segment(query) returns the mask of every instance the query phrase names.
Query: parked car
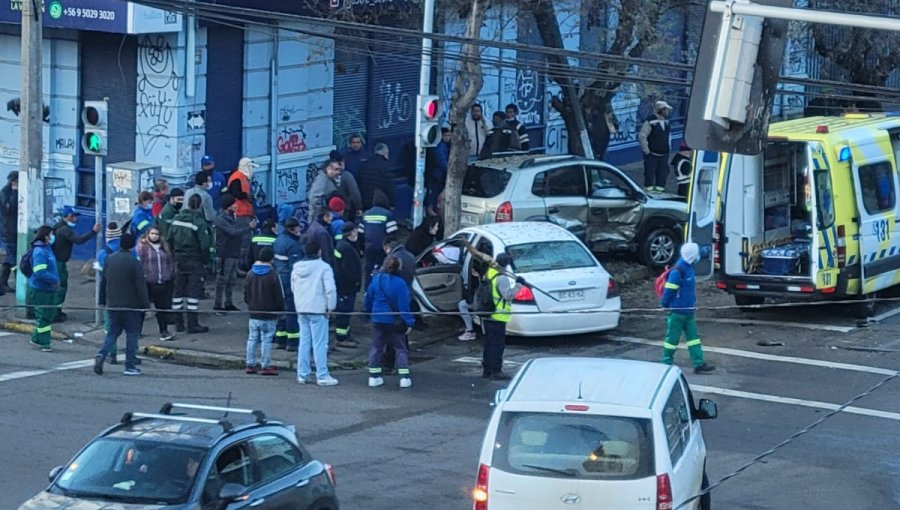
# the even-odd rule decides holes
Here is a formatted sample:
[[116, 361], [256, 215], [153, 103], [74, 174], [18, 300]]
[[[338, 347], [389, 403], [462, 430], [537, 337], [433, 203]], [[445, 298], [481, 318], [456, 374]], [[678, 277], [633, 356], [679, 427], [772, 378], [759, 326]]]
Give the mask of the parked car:
[[[534, 359], [525, 364], [505, 389], [497, 391], [494, 410], [484, 437], [473, 495], [475, 510], [543, 510], [571, 508], [652, 510], [677, 508], [708, 485], [706, 473], [706, 449], [699, 421], [716, 418], [718, 411], [714, 402], [702, 398], [696, 408], [689, 384], [679, 368], [657, 363], [616, 359], [559, 357]], [[709, 494], [692, 501], [686, 508], [709, 510]]]
[[464, 178], [461, 215], [461, 226], [471, 226], [497, 222], [546, 220], [562, 226], [577, 235], [594, 252], [634, 252], [644, 264], [657, 268], [674, 263], [677, 259], [687, 217], [687, 207], [684, 197], [667, 194], [648, 194], [621, 170], [605, 162], [572, 156], [514, 156], [480, 161], [470, 166]]
[[[75, 507], [80, 510], [124, 509], [133, 510], [212, 510], [252, 508], [262, 510], [338, 510], [334, 473], [330, 466], [314, 458], [299, 441], [293, 426], [270, 420], [260, 411], [172, 403], [164, 406], [158, 414], [126, 413], [119, 424], [109, 428], [89, 443], [67, 464], [51, 470], [49, 487], [21, 506], [19, 510], [44, 510]], [[224, 419], [171, 414], [175, 411], [199, 411], [221, 415], [248, 415], [254, 418], [250, 423], [235, 425]]]
[[551, 223], [512, 222], [490, 224], [463, 229], [431, 247], [419, 256], [412, 292], [425, 311], [456, 312], [463, 295], [463, 288], [478, 283], [479, 278], [471, 273], [485, 275], [485, 266], [464, 247], [466, 241], [477, 250], [493, 257], [505, 250], [512, 258], [514, 274], [524, 277], [533, 288], [523, 287], [512, 302], [512, 318], [507, 327], [507, 334], [518, 336], [542, 336], [584, 333], [608, 330], [618, 326], [621, 307], [621, 301], [615, 281], [578, 238], [567, 230]]

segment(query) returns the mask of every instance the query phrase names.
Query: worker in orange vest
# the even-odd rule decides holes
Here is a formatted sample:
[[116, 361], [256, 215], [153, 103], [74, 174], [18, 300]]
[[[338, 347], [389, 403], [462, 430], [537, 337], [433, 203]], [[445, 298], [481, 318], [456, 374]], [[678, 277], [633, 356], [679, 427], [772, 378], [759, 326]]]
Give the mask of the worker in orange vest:
[[[227, 189], [229, 194], [235, 198], [235, 216], [237, 221], [242, 224], [248, 226], [255, 216], [254, 211], [253, 198], [251, 194], [251, 182], [253, 171], [260, 166], [248, 157], [244, 157], [240, 159], [237, 170], [231, 174], [228, 180]], [[246, 256], [249, 251], [252, 231], [248, 231], [247, 235], [242, 239], [241, 258], [238, 260], [245, 260]]]

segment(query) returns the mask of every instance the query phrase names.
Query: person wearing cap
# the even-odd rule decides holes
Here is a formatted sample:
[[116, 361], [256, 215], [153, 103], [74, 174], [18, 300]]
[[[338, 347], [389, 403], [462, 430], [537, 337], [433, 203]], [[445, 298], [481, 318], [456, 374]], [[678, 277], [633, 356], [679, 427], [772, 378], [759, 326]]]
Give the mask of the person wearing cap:
[[285, 308], [286, 314], [279, 319], [276, 328], [275, 345], [276, 349], [286, 349], [290, 351], [296, 351], [299, 338], [299, 330], [290, 283], [291, 272], [293, 265], [305, 257], [304, 249], [300, 239], [301, 226], [297, 218], [289, 217], [284, 222], [284, 231], [277, 236], [274, 246], [274, 266], [280, 278], [285, 299]]
[[357, 182], [361, 196], [361, 206], [363, 211], [371, 209], [374, 195], [378, 190], [389, 198], [393, 196], [393, 173], [390, 167], [390, 152], [388, 146], [384, 143], [376, 143], [374, 150], [374, 155], [363, 162], [362, 166], [356, 176]]
[[201, 197], [202, 212], [205, 219], [210, 226], [214, 222], [216, 209], [215, 210], [210, 192], [212, 185], [212, 180], [210, 172], [200, 171], [194, 178], [194, 187], [186, 191], [183, 198], [183, 202], [188, 203], [193, 195], [197, 195]]
[[316, 240], [322, 250], [321, 259], [334, 268], [334, 238], [330, 232], [330, 227], [333, 217], [331, 211], [326, 209], [320, 212], [315, 221], [311, 223], [306, 233], [306, 240]]
[[78, 236], [74, 231], [79, 213], [71, 206], [65, 206], [61, 212], [61, 219], [53, 229], [56, 240], [52, 247], [57, 263], [57, 267], [59, 274], [59, 286], [56, 297], [56, 322], [64, 322], [68, 316], [60, 310], [67, 296], [68, 284], [68, 272], [67, 263], [71, 258], [73, 246], [82, 244], [92, 239], [101, 229], [99, 222], [93, 226], [91, 230]]
[[[212, 243], [210, 228], [201, 211], [202, 201], [201, 196], [196, 194], [187, 201], [188, 207], [182, 209], [172, 222], [167, 234], [166, 241], [172, 248], [176, 265], [176, 277], [172, 309], [179, 317], [186, 305], [187, 313], [187, 333], [208, 333], [208, 328], [199, 324], [199, 301], [203, 293], [201, 278], [210, 259]], [[179, 323], [184, 323], [176, 319], [176, 331], [181, 331]]]
[[133, 212], [130, 223], [130, 230], [136, 239], [141, 238], [154, 223], [154, 219], [152, 213], [153, 201], [154, 199], [152, 193], [145, 191], [141, 191], [138, 196], [135, 209]]
[[347, 222], [342, 225], [342, 235], [335, 248], [335, 274], [337, 293], [338, 293], [335, 323], [336, 342], [337, 347], [353, 348], [358, 346], [357, 342], [351, 340], [351, 315], [355, 308], [356, 299], [361, 287], [361, 270], [359, 252], [356, 244], [358, 237], [358, 228], [353, 222]]
[[174, 217], [179, 213], [183, 205], [185, 193], [181, 188], [174, 188], [169, 193], [166, 204], [156, 218], [156, 225], [159, 229], [162, 238], [165, 239]]
[[126, 335], [126, 355], [124, 375], [131, 376], [141, 375], [141, 370], [137, 368], [137, 350], [143, 324], [145, 311], [150, 307], [148, 290], [141, 264], [131, 253], [135, 246], [135, 240], [131, 232], [126, 232], [121, 238], [119, 250], [108, 257], [101, 284], [106, 287], [104, 304], [108, 309], [110, 324], [103, 344], [95, 356], [94, 365], [94, 372], [99, 375], [103, 374], [103, 366], [117, 340], [118, 336], [124, 331]]
[[265, 376], [278, 376], [277, 368], [271, 365], [271, 353], [278, 315], [285, 310], [285, 300], [280, 279], [273, 266], [274, 252], [272, 248], [267, 246], [259, 250], [258, 259], [247, 273], [244, 288], [244, 298], [250, 313], [248, 327], [249, 333], [247, 342], [245, 371], [248, 375], [257, 373], [256, 349], [260, 347], [260, 360], [259, 373]]
[[332, 236], [335, 243], [342, 237], [342, 228], [345, 223], [344, 216], [346, 205], [343, 199], [337, 195], [328, 200], [328, 208], [332, 215], [332, 221], [329, 226], [329, 232]]
[[660, 100], [655, 102], [654, 108], [655, 112], [646, 119], [639, 130], [638, 137], [644, 156], [645, 190], [653, 192], [661, 192], [665, 191], [666, 180], [668, 172], [667, 162], [671, 144], [670, 137], [670, 123], [668, 119], [672, 108], [667, 102]]
[[687, 197], [689, 189], [692, 172], [692, 150], [683, 139], [678, 151], [673, 157], [671, 161], [671, 165], [676, 178], [677, 186], [677, 194], [684, 197]]
[[9, 286], [8, 282], [13, 269], [18, 263], [17, 249], [18, 195], [18, 171], [12, 171], [7, 176], [7, 183], [0, 191], [0, 237], [5, 249], [5, 256], [0, 275], [0, 296], [8, 291], [14, 291], [14, 288]]
[[681, 257], [668, 273], [660, 306], [668, 310], [666, 335], [663, 347], [662, 363], [671, 365], [682, 335], [685, 335], [686, 343], [695, 374], [705, 374], [715, 370], [714, 366], [705, 362], [695, 319], [696, 301], [696, 281], [693, 264], [700, 260], [700, 247], [695, 243], [684, 243], [680, 249]]
[[224, 195], [221, 200], [222, 209], [218, 213], [215, 223], [216, 230], [215, 241], [217, 257], [216, 264], [216, 278], [214, 310], [218, 312], [233, 311], [240, 311], [233, 303], [233, 288], [237, 274], [238, 266], [242, 256], [242, 246], [244, 238], [251, 234], [257, 223], [257, 219], [252, 217], [248, 225], [237, 219], [236, 214], [238, 206], [235, 198], [230, 195]]
[[503, 371], [503, 356], [505, 348], [506, 327], [511, 318], [512, 302], [515, 295], [525, 284], [525, 280], [512, 274], [512, 257], [504, 251], [495, 257], [495, 263], [487, 268], [485, 275], [486, 282], [491, 285], [492, 297], [495, 307], [493, 313], [482, 321], [485, 335], [482, 365], [483, 369], [482, 376], [492, 380], [507, 380], [511, 377]]
[[359, 176], [359, 171], [362, 167], [369, 156], [365, 148], [363, 139], [360, 134], [356, 133], [349, 137], [349, 146], [344, 148], [340, 152], [344, 162], [344, 169], [355, 177]]
[[[227, 182], [227, 189], [229, 194], [236, 199], [235, 206], [235, 217], [242, 218], [252, 218], [254, 214], [253, 198], [251, 192], [251, 182], [253, 171], [260, 166], [247, 156], [240, 159], [236, 172], [232, 173]], [[250, 222], [246, 219], [245, 222]]]
[[252, 235], [250, 249], [248, 253], [248, 257], [244, 260], [245, 267], [249, 270], [255, 262], [259, 260], [259, 255], [261, 250], [266, 247], [273, 248], [277, 238], [276, 228], [277, 226], [276, 221], [270, 218], [263, 221], [259, 234]]
[[201, 159], [201, 167], [202, 171], [209, 173], [211, 178], [211, 186], [208, 190], [212, 200], [213, 209], [218, 210], [220, 206], [220, 199], [223, 192], [227, 190], [227, 181], [225, 175], [216, 169], [216, 164], [215, 159], [212, 155], [206, 154]]
[[300, 341], [298, 349], [297, 372], [297, 381], [301, 384], [309, 384], [311, 372], [311, 354], [315, 361], [316, 371], [316, 384], [320, 386], [335, 386], [339, 381], [330, 375], [327, 358], [329, 339], [329, 318], [337, 305], [337, 293], [332, 267], [320, 259], [325, 250], [321, 247], [316, 239], [312, 238], [306, 242], [304, 249], [306, 255], [304, 259], [294, 264], [290, 279], [295, 308], [300, 324]]

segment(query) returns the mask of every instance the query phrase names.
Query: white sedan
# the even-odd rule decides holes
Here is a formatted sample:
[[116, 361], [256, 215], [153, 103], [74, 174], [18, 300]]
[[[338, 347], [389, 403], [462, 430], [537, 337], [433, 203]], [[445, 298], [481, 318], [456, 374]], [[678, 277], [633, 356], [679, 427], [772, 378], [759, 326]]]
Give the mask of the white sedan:
[[603, 331], [617, 328], [620, 316], [621, 302], [616, 284], [610, 275], [575, 235], [554, 224], [539, 222], [512, 222], [481, 225], [463, 229], [418, 255], [418, 264], [413, 289], [415, 297], [425, 312], [456, 312], [460, 302], [479, 280], [473, 273], [484, 274], [485, 265], [464, 247], [465, 240], [479, 251], [494, 257], [505, 250], [512, 257], [514, 274], [525, 278], [529, 285], [518, 292], [512, 303], [512, 319], [507, 327], [507, 334], [518, 336], [553, 336]]

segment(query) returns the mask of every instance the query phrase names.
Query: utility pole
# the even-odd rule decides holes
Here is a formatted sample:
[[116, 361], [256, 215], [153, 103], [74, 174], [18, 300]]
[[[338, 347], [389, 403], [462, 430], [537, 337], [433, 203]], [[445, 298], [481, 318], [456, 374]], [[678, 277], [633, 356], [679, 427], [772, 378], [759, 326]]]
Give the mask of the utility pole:
[[[430, 94], [432, 58], [432, 48], [433, 42], [430, 36], [433, 32], [435, 0], [425, 0], [423, 7], [423, 33], [419, 96], [423, 97]], [[413, 227], [416, 227], [422, 223], [424, 216], [425, 178], [425, 168], [426, 150], [419, 135], [421, 131], [420, 121], [417, 116], [416, 135], [416, 154]]]
[[[43, 187], [42, 164], [43, 149], [42, 130], [43, 124], [42, 75], [42, 16], [39, 0], [25, 0], [21, 2], [22, 8], [21, 41], [21, 89], [19, 175], [19, 194], [17, 232], [17, 251], [20, 256], [26, 252], [29, 246], [31, 233], [43, 224]], [[16, 275], [16, 301], [19, 306], [26, 305], [26, 280], [17, 270]]]

